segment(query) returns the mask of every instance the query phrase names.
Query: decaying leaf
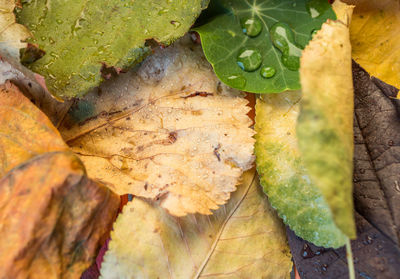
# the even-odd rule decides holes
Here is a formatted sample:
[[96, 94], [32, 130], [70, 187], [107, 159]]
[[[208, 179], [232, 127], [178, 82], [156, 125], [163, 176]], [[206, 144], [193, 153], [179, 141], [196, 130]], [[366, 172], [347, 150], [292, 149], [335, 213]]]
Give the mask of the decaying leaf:
[[4, 175], [9, 170], [23, 162], [35, 156], [46, 152], [59, 151], [64, 151], [68, 150], [68, 146], [63, 142], [57, 129], [52, 125], [50, 121], [40, 110], [36, 109], [30, 101], [23, 95], [19, 91], [17, 87], [10, 82], [0, 86], [0, 177]]
[[345, 245], [345, 236], [335, 225], [329, 207], [317, 187], [311, 181], [300, 154], [296, 134], [296, 122], [300, 109], [301, 92], [285, 92], [275, 95], [268, 94], [257, 100], [256, 109], [256, 140], [255, 151], [257, 158], [257, 169], [261, 179], [261, 184], [269, 198], [270, 203], [276, 208], [281, 218], [301, 237], [321, 246], [330, 247], [339, 247]]
[[399, 46], [400, 36], [400, 2], [396, 0], [344, 0], [344, 2], [356, 5], [353, 18], [350, 29], [351, 33], [352, 53], [354, 60], [364, 68], [372, 75], [388, 83], [400, 88], [400, 50]]
[[161, 206], [174, 215], [180, 216], [192, 213], [212, 214], [210, 209], [217, 209], [219, 205], [226, 203], [236, 186], [243, 171], [251, 168], [254, 159], [253, 155], [254, 131], [248, 127], [253, 123], [246, 114], [251, 109], [246, 106], [247, 101], [240, 92], [226, 87], [220, 83], [202, 53], [200, 46], [193, 44], [187, 36], [172, 47], [160, 50], [146, 60], [138, 70], [121, 75], [115, 80], [105, 83], [99, 91], [93, 92], [73, 106], [61, 127], [61, 133], [69, 146], [77, 153], [85, 164], [90, 177], [106, 182], [119, 194], [129, 193], [143, 197], [161, 200]]
[[6, 83], [0, 89], [0, 160], [1, 164], [0, 181], [0, 258], [0, 278], [77, 278], [90, 265], [108, 234], [119, 206], [119, 197], [106, 187], [95, 183], [87, 178], [83, 164], [76, 155], [69, 151], [51, 122], [11, 83]]
[[142, 1], [101, 0], [93, 1], [75, 1], [71, 0], [57, 1], [37, 0], [35, 1], [23, 1], [22, 7], [17, 14], [18, 22], [26, 25], [35, 37], [30, 41], [37, 44], [46, 51], [46, 55], [28, 66], [34, 71], [45, 77], [47, 86], [52, 93], [62, 98], [81, 97], [103, 80], [101, 73], [102, 69], [113, 68], [118, 72], [140, 62], [151, 51], [145, 40], [152, 40], [165, 45], [169, 44], [186, 33], [202, 10], [208, 5], [208, 0], [180, 0], [168, 1], [164, 0]]
[[268, 203], [266, 198], [259, 188], [258, 178], [253, 171], [247, 171], [243, 177], [243, 183], [233, 195], [229, 202], [210, 216], [190, 215], [181, 218], [177, 218], [170, 215], [156, 203], [138, 198], [134, 198], [124, 209], [123, 214], [119, 216], [112, 232], [110, 245], [103, 262], [101, 272], [102, 278], [112, 279], [117, 278], [290, 278], [291, 264], [291, 257], [289, 253], [282, 223]]
[[14, 13], [15, 4], [15, 0], [1, 0], [0, 3], [0, 52], [4, 55], [11, 57], [19, 61], [19, 50], [26, 46], [25, 40], [32, 36], [26, 27], [22, 25], [15, 22], [16, 19]]
[[[355, 232], [352, 207], [352, 139], [352, 89], [350, 48], [348, 27], [342, 22], [348, 21], [338, 16], [339, 21], [328, 21], [314, 37], [303, 53], [301, 61], [300, 74], [303, 92], [287, 92], [274, 96], [266, 95], [257, 101], [256, 112], [256, 142], [257, 168], [261, 176], [261, 182], [271, 202], [285, 222], [301, 237], [318, 245], [328, 247], [339, 247], [345, 244], [346, 235], [354, 238]], [[344, 14], [348, 20], [352, 14]], [[328, 117], [322, 113], [329, 113]], [[337, 138], [341, 141], [332, 141]]]
[[101, 245], [109, 233], [119, 205], [119, 197], [110, 191], [107, 187], [98, 185], [86, 177], [83, 165], [73, 153], [53, 152], [37, 156], [12, 170], [0, 180], [0, 232], [2, 236], [0, 243], [0, 278], [78, 278], [81, 274], [93, 261]]
[[[395, 98], [398, 92], [380, 81], [371, 79], [369, 75], [357, 65], [353, 64], [353, 70], [355, 97], [355, 123], [354, 127], [355, 141], [354, 164], [354, 195], [356, 214], [355, 212], [358, 238], [352, 242], [352, 247], [357, 278], [397, 278], [400, 267], [399, 230], [400, 190], [397, 186], [400, 180], [400, 151], [398, 147], [400, 142], [400, 103]], [[337, 279], [348, 278], [346, 263], [346, 257], [344, 249], [332, 250], [321, 249], [296, 237], [292, 232], [288, 232], [289, 242], [294, 260], [302, 279], [333, 278]]]
[[300, 153], [311, 180], [319, 189], [330, 208], [334, 220], [339, 229], [352, 239], [356, 236], [354, 223], [352, 194], [353, 154], [354, 147], [353, 142], [353, 88], [351, 66], [351, 48], [348, 27], [341, 21], [327, 21], [302, 53], [300, 75], [302, 90], [301, 108], [296, 128]]

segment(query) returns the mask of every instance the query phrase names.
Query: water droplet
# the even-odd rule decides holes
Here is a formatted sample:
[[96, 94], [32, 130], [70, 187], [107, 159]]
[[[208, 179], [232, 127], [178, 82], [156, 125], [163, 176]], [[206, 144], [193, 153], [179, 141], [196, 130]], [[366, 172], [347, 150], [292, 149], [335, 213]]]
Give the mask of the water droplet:
[[301, 254], [301, 256], [305, 259], [311, 258], [315, 256], [315, 254], [312, 250], [310, 246], [308, 244], [304, 244], [303, 247]]
[[41, 40], [44, 41], [46, 40], [46, 37], [45, 36], [41, 36]]
[[237, 58], [237, 62], [238, 66], [244, 70], [249, 72], [254, 71], [259, 68], [262, 62], [262, 57], [259, 51], [253, 48], [242, 48], [239, 52], [239, 54]]
[[283, 23], [277, 23], [272, 26], [270, 32], [271, 38], [273, 43], [275, 47], [279, 49], [282, 53], [281, 62], [290, 70], [295, 71], [299, 69], [300, 65], [300, 59], [302, 52], [301, 47], [297, 46], [294, 39], [294, 35], [292, 30], [287, 24]]
[[243, 89], [246, 84], [246, 78], [239, 74], [235, 75], [232, 75], [227, 78], [228, 79], [228, 83], [231, 87], [239, 89]]
[[312, 18], [316, 18], [318, 17], [327, 11], [330, 7], [330, 5], [328, 1], [314, 0], [309, 0], [306, 5], [307, 12], [309, 13]]
[[57, 18], [56, 23], [61, 24], [63, 24], [63, 20], [59, 19], [58, 20]]
[[263, 66], [265, 67], [262, 67], [260, 71], [260, 75], [264, 78], [270, 78], [274, 76], [276, 72], [276, 71], [274, 67], [267, 66]]
[[260, 33], [262, 30], [262, 25], [261, 21], [257, 18], [256, 17], [254, 18], [245, 18], [241, 19], [241, 25], [243, 32], [244, 33], [249, 36], [251, 37], [255, 37], [260, 34]]

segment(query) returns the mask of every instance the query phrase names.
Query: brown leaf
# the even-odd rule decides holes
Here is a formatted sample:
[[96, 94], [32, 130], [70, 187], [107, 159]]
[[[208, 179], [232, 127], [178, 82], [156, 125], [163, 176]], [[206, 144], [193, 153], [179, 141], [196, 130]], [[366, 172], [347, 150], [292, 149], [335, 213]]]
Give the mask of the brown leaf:
[[0, 87], [0, 178], [0, 232], [1, 236], [0, 247], [0, 278], [77, 278], [91, 263], [108, 234], [119, 206], [119, 197], [104, 186], [99, 185], [88, 179], [83, 165], [77, 156], [70, 152], [50, 120], [41, 112], [12, 84], [8, 82]]
[[21, 93], [17, 87], [10, 82], [0, 86], [0, 178], [8, 171], [19, 164], [35, 156], [46, 152], [57, 151], [64, 151], [69, 149], [60, 137], [59, 133], [46, 116], [39, 110]]
[[[353, 76], [355, 92], [355, 124], [354, 128], [355, 138], [354, 169], [354, 197], [356, 213], [357, 239], [351, 242], [352, 246], [356, 273], [359, 278], [397, 278], [400, 267], [400, 248], [399, 244], [400, 212], [400, 190], [398, 186], [400, 181], [400, 121], [400, 102], [395, 98], [398, 90], [376, 79], [371, 79], [369, 75], [357, 65], [353, 64]], [[344, 249], [318, 251], [321, 249], [302, 240], [289, 231], [289, 242], [294, 259], [302, 279], [311, 278], [348, 278], [346, 262], [346, 255]]]
[[248, 127], [253, 123], [246, 114], [250, 109], [242, 93], [222, 85], [206, 60], [199, 45], [194, 45], [186, 36], [170, 48], [159, 50], [145, 61], [139, 69], [131, 71], [105, 83], [99, 90], [91, 93], [83, 99], [73, 105], [67, 117], [60, 127], [61, 132], [68, 145], [77, 153], [85, 164], [90, 177], [106, 182], [119, 194], [129, 193], [148, 198], [162, 200], [161, 205], [174, 215], [181, 216], [191, 213], [211, 214], [211, 210], [227, 202], [244, 170], [251, 168], [254, 158], [253, 153], [254, 131]]
[[38, 156], [15, 168], [0, 180], [0, 232], [1, 236], [0, 247], [0, 278], [78, 278], [81, 274], [93, 261], [101, 243], [105, 241], [119, 205], [119, 197], [112, 193], [107, 187], [98, 185], [86, 177], [83, 165], [73, 153], [63, 152], [53, 152]]

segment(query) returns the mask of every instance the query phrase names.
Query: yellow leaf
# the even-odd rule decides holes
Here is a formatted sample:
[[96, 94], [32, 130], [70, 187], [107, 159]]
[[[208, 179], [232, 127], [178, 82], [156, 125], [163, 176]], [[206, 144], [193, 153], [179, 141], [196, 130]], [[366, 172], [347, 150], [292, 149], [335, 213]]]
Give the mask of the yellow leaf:
[[347, 0], [344, 2], [356, 5], [350, 29], [351, 35], [352, 53], [353, 59], [372, 75], [400, 89], [400, 1], [396, 0]]
[[9, 82], [0, 86], [0, 177], [12, 168], [29, 159], [35, 156], [46, 152], [57, 151], [64, 151], [68, 150], [68, 146], [63, 141], [59, 133], [46, 116], [39, 110], [20, 92], [16, 86]]
[[291, 257], [285, 235], [285, 228], [261, 191], [258, 179], [253, 170], [245, 173], [243, 177], [243, 182], [232, 196], [229, 202], [210, 216], [190, 215], [180, 218], [171, 216], [156, 203], [138, 198], [127, 204], [115, 224], [108, 250], [105, 255], [101, 271], [101, 277], [109, 279], [126, 278], [290, 278], [290, 273], [292, 266]]
[[313, 183], [318, 187], [329, 206], [334, 220], [338, 228], [350, 238], [354, 238], [356, 234], [353, 212], [353, 198], [352, 194], [353, 174], [353, 153], [354, 149], [353, 126], [354, 102], [352, 72], [351, 50], [348, 27], [341, 21], [327, 21], [302, 53], [300, 72], [300, 77], [302, 90], [301, 109], [296, 128], [299, 146], [303, 161]]
[[15, 7], [15, 0], [0, 0], [0, 51], [3, 55], [5, 54], [19, 61], [19, 49], [24, 47], [27, 45], [23, 41], [32, 36], [26, 27], [22, 25], [15, 22], [15, 16], [13, 12]]
[[171, 47], [158, 51], [146, 60], [139, 69], [119, 76], [116, 80], [108, 82], [97, 91], [91, 93], [73, 106], [68, 116], [60, 128], [62, 134], [67, 143], [82, 159], [91, 177], [106, 182], [119, 194], [131, 193], [137, 196], [161, 200], [161, 206], [175, 216], [183, 216], [189, 213], [211, 214], [210, 209], [216, 209], [228, 200], [231, 192], [235, 191], [238, 180], [244, 170], [251, 168], [253, 160], [254, 131], [248, 127], [253, 123], [246, 114], [250, 109], [242, 93], [224, 86], [215, 75], [211, 67], [204, 57], [200, 46], [193, 44], [187, 36]]

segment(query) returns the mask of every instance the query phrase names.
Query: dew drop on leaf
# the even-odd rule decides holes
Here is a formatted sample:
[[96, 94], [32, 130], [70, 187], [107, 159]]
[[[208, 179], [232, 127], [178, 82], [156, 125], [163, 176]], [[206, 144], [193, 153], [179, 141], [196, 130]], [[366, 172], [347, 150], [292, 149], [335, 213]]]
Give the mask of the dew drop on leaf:
[[232, 75], [228, 77], [228, 79], [233, 88], [243, 88], [246, 84], [246, 78], [239, 74], [235, 74], [237, 75]]
[[260, 75], [264, 78], [269, 78], [273, 77], [276, 73], [276, 69], [273, 67], [269, 66], [265, 66], [260, 69]]
[[250, 37], [255, 37], [259, 35], [261, 33], [262, 29], [262, 25], [261, 21], [257, 18], [251, 18], [247, 17], [241, 19], [241, 26], [244, 34], [248, 35]]
[[307, 12], [309, 13], [312, 18], [316, 18], [320, 16], [320, 15], [324, 13], [330, 8], [330, 3], [329, 5], [328, 1], [318, 0], [309, 0], [306, 5]]
[[237, 63], [241, 69], [245, 71], [250, 72], [257, 70], [260, 66], [262, 62], [262, 58], [261, 54], [257, 49], [253, 48], [241, 48], [239, 52], [237, 59]]
[[300, 58], [302, 53], [302, 49], [295, 42], [294, 35], [292, 29], [288, 25], [284, 23], [278, 22], [271, 27], [270, 33], [273, 44], [277, 48], [282, 52], [282, 56], [281, 60], [285, 67], [291, 70], [295, 71], [299, 69], [300, 65]]

